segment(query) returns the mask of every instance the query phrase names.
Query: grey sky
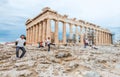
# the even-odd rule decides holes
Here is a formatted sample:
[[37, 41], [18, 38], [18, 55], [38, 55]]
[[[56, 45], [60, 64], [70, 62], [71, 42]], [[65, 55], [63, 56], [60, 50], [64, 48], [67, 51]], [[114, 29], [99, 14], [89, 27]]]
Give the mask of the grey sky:
[[11, 41], [18, 37], [20, 34], [25, 33], [25, 22], [28, 18], [32, 18], [40, 13], [42, 8], [47, 7], [47, 6], [57, 11], [61, 14], [68, 14], [70, 18], [76, 17], [78, 19], [83, 19], [83, 20], [91, 22], [106, 28], [108, 28], [115, 33], [120, 33], [120, 0], [0, 0], [0, 42], [1, 40], [6, 38], [6, 34], [8, 34], [11, 39], [6, 41]]

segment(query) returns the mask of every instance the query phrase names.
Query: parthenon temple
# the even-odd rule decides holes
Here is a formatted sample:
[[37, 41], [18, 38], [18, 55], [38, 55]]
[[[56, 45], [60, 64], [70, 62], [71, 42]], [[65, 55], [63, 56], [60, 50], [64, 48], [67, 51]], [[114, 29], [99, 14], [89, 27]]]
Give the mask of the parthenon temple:
[[[42, 13], [41, 13], [34, 18], [32, 19], [28, 19], [26, 22], [26, 30], [27, 38], [27, 42], [33, 44], [38, 44], [36, 43], [41, 42], [43, 41], [49, 37], [50, 37], [52, 43], [59, 44], [72, 44], [77, 43], [75, 44], [83, 45], [84, 43], [84, 39], [87, 38], [88, 38], [89, 42], [96, 45], [108, 45], [112, 44], [112, 33], [107, 29], [102, 28], [99, 26], [89, 22], [87, 22], [83, 20], [78, 20], [75, 18], [68, 18], [68, 15], [62, 15], [48, 7], [46, 7], [42, 9]], [[61, 28], [62, 38], [61, 41], [59, 37], [61, 34], [59, 33], [60, 31], [60, 27], [58, 26], [61, 26], [62, 30]], [[51, 27], [51, 21], [54, 21], [54, 27]], [[58, 24], [61, 23], [62, 23], [62, 27], [61, 25]], [[52, 31], [52, 28], [54, 28], [54, 31]], [[69, 26], [69, 28], [65, 27], [68, 26]], [[69, 32], [66, 31], [69, 30]]]

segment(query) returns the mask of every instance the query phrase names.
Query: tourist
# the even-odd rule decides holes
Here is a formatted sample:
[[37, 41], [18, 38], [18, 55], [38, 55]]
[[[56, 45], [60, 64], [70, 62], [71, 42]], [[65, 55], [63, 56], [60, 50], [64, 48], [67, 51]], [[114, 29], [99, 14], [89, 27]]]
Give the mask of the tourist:
[[50, 41], [50, 37], [48, 37], [47, 42], [46, 40], [48, 47], [48, 53], [50, 50], [50, 43], [51, 45]]
[[43, 47], [42, 42], [38, 42], [38, 48]]
[[47, 46], [47, 39], [45, 39], [45, 46]]
[[45, 47], [45, 42], [38, 42], [38, 48]]
[[84, 41], [84, 48], [86, 48], [88, 46], [89, 42], [87, 38], [85, 38]]
[[[17, 58], [21, 58], [25, 55], [26, 51], [24, 47], [26, 44], [25, 36], [23, 35], [21, 35], [20, 38], [17, 39], [15, 43], [16, 43], [16, 56]], [[22, 50], [22, 53], [20, 57], [19, 56], [19, 50]]]

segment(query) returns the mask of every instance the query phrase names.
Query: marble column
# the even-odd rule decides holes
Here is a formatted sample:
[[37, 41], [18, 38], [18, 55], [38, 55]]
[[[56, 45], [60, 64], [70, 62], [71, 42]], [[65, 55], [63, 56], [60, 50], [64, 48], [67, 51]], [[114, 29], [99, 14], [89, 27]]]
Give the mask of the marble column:
[[84, 34], [86, 39], [87, 37], [87, 27], [85, 27], [85, 33]]
[[72, 30], [73, 25], [71, 23], [69, 24], [70, 28], [70, 37], [68, 38], [72, 39], [73, 35], [73, 28]]
[[108, 40], [107, 36], [107, 32], [106, 34], [106, 46], [107, 44]]
[[112, 44], [112, 41], [111, 34], [109, 34], [109, 44]]
[[32, 25], [31, 29], [32, 28], [32, 33], [31, 37], [32, 35], [31, 39], [31, 43], [34, 43], [34, 30], [33, 29], [34, 29]]
[[63, 22], [63, 44], [66, 44], [66, 22]]
[[30, 27], [30, 39], [29, 43], [32, 43], [32, 27]]
[[35, 37], [34, 35], [34, 45], [36, 42], [36, 23], [35, 25], [34, 28], [35, 26], [34, 31], [35, 29], [34, 33]]
[[55, 44], [58, 44], [59, 43], [58, 34], [58, 20], [55, 20], [55, 33], [54, 40]]
[[100, 45], [102, 45], [102, 31], [100, 29]]
[[76, 35], [75, 39], [76, 37], [76, 42], [77, 44], [79, 40], [78, 39], [78, 26], [76, 24], [75, 28], [76, 27], [75, 35]]
[[110, 45], [108, 44], [109, 42], [108, 34], [107, 32], [107, 45]]
[[96, 33], [95, 35], [95, 29], [93, 29], [93, 43], [95, 46], [95, 40], [96, 38], [95, 37]]
[[49, 36], [51, 39], [51, 20], [49, 19], [47, 19], [46, 30], [46, 40]]
[[39, 30], [39, 32], [38, 39], [39, 37], [38, 41], [41, 42], [41, 34], [42, 32], [41, 27], [41, 23], [39, 21], [39, 28], [38, 26]]
[[98, 45], [100, 45], [100, 31], [98, 29]]
[[101, 39], [102, 39], [101, 35], [101, 31], [99, 31], [100, 34], [98, 35], [100, 36], [99, 39], [100, 40], [99, 44], [101, 45]]
[[26, 33], [27, 37], [26, 41], [29, 42], [29, 34], [28, 29], [26, 29]]
[[104, 35], [104, 30], [103, 33], [103, 46], [104, 44], [104, 38], [105, 40]]
[[84, 43], [84, 35], [82, 30], [83, 28], [84, 27], [80, 26], [80, 41], [82, 46]]
[[113, 42], [112, 34], [110, 34], [110, 44], [114, 43]]
[[109, 46], [111, 44], [110, 41], [110, 33], [108, 33], [109, 42]]
[[42, 41], [46, 40], [45, 39], [45, 21], [42, 21]]
[[31, 28], [29, 28], [28, 35], [28, 43], [30, 43], [30, 38], [31, 36], [30, 31], [31, 33]]
[[95, 40], [96, 38], [95, 44], [98, 45], [98, 32], [96, 28], [95, 33]]
[[36, 37], [35, 41], [36, 45], [38, 41], [38, 24], [36, 24], [36, 34], [35, 32], [36, 36], [35, 39]]
[[101, 37], [101, 42], [103, 46], [103, 32], [102, 30]]
[[105, 34], [105, 45], [107, 45], [107, 40], [106, 31]]
[[35, 42], [35, 24], [33, 27], [33, 45]]

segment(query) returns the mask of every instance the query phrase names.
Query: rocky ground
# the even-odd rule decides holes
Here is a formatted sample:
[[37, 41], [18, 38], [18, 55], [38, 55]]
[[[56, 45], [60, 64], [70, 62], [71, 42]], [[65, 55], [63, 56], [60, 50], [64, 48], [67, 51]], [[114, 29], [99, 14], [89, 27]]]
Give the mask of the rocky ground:
[[26, 48], [27, 52], [23, 59], [17, 59], [15, 55], [15, 46], [7, 45], [8, 46], [2, 45], [0, 45], [0, 77], [120, 77], [120, 47], [108, 46], [100, 46], [99, 45], [98, 50], [92, 49], [89, 47], [86, 48], [86, 49], [81, 46], [60, 46], [52, 47], [52, 48], [51, 52], [47, 52], [47, 48], [37, 48], [33, 46], [27, 46]]

